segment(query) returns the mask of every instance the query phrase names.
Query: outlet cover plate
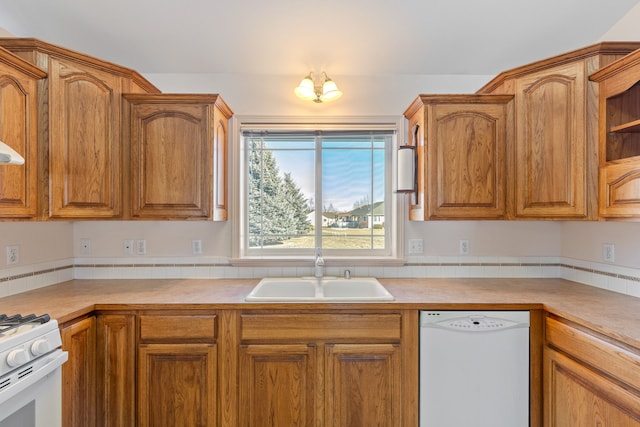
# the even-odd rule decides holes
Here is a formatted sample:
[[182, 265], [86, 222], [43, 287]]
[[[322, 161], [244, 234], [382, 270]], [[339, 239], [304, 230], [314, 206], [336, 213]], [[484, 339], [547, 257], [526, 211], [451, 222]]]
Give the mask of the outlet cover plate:
[[469, 240], [467, 239], [461, 239], [459, 242], [459, 253], [462, 255], [468, 255], [470, 251]]
[[424, 251], [423, 243], [423, 239], [410, 239], [408, 243], [409, 243], [409, 254], [422, 254]]
[[18, 264], [20, 259], [19, 248], [17, 245], [11, 245], [6, 247], [6, 264], [9, 265], [13, 265]]

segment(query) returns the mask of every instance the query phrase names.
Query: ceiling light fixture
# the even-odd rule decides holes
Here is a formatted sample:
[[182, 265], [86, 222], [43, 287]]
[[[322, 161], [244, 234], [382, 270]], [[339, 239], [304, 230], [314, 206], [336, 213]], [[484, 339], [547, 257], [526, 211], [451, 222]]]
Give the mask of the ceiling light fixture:
[[320, 83], [316, 84], [313, 77], [313, 72], [310, 72], [300, 83], [294, 90], [295, 94], [300, 98], [304, 100], [310, 100], [319, 103], [331, 101], [338, 99], [342, 94], [333, 80], [329, 78], [325, 72], [322, 72], [322, 78]]

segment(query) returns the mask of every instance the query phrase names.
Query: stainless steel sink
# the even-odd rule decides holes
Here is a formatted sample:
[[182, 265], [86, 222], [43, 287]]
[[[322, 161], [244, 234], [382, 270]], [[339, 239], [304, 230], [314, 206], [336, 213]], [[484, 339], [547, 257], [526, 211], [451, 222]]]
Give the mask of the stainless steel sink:
[[246, 301], [263, 302], [344, 302], [391, 301], [395, 298], [374, 278], [369, 277], [345, 279], [341, 278], [325, 278], [319, 279], [310, 277], [308, 278], [266, 278], [261, 280], [245, 299]]

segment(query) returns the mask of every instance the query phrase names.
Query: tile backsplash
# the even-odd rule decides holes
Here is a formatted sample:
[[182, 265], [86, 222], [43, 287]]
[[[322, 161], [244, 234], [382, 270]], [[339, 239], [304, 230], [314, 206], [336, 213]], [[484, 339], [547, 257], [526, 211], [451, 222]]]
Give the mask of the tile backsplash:
[[[350, 270], [352, 276], [371, 276], [381, 278], [478, 277], [521, 278], [562, 278], [634, 296], [640, 298], [640, 270], [608, 264], [589, 262], [563, 257], [417, 257], [409, 259], [405, 265], [389, 267], [379, 266], [333, 267], [327, 266], [326, 275], [343, 275], [345, 270]], [[145, 259], [145, 263], [133, 263], [115, 259], [71, 259], [12, 269], [0, 270], [0, 297], [74, 279], [140, 279], [159, 278], [249, 278], [303, 276], [313, 274], [312, 267], [235, 267], [230, 265], [226, 259], [172, 258]]]

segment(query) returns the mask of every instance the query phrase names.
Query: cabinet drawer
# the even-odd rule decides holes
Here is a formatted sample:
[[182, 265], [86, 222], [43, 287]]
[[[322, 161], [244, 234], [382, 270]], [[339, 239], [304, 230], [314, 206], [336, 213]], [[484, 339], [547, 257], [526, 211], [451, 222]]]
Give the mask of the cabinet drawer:
[[139, 335], [141, 343], [158, 343], [162, 342], [171, 343], [214, 343], [216, 338], [216, 316], [210, 315], [141, 315], [139, 318]]
[[607, 374], [620, 381], [640, 390], [640, 351], [634, 352], [610, 342], [552, 318], [546, 318], [546, 339], [548, 344], [574, 357], [598, 370]]
[[242, 341], [282, 340], [286, 341], [301, 340], [326, 340], [337, 341], [349, 339], [365, 339], [369, 341], [377, 341], [392, 342], [399, 341], [401, 336], [401, 315], [396, 313], [388, 314], [343, 314], [320, 313], [316, 314], [241, 314], [241, 337]]

